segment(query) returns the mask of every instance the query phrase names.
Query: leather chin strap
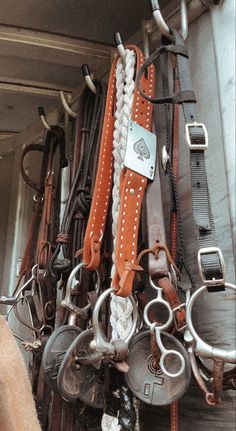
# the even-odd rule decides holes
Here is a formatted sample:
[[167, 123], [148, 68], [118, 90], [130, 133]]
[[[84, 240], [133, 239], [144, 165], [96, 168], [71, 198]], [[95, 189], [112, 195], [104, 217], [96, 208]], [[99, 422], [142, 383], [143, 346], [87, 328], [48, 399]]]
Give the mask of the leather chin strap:
[[[102, 136], [96, 180], [90, 214], [84, 241], [83, 256], [83, 261], [87, 269], [92, 270], [97, 268], [100, 261], [100, 253], [101, 243], [105, 227], [112, 185], [113, 164], [112, 149], [115, 107], [115, 71], [117, 60], [112, 65], [109, 79], [104, 124]], [[120, 179], [120, 206], [118, 222], [117, 239], [115, 254], [116, 272], [113, 279], [113, 285], [117, 290], [116, 295], [127, 297], [131, 292], [134, 275], [137, 270], [143, 269], [135, 264], [137, 254], [137, 246], [141, 206], [148, 179], [128, 168], [123, 168]], [[152, 105], [142, 97], [136, 87], [134, 94], [131, 120], [148, 130], [151, 130], [152, 120]], [[154, 93], [154, 67], [151, 67], [146, 76], [143, 76], [141, 82], [142, 89], [150, 98]], [[131, 45], [126, 47], [135, 51], [136, 55], [136, 68], [138, 71], [144, 62], [144, 57], [141, 51], [136, 47]]]

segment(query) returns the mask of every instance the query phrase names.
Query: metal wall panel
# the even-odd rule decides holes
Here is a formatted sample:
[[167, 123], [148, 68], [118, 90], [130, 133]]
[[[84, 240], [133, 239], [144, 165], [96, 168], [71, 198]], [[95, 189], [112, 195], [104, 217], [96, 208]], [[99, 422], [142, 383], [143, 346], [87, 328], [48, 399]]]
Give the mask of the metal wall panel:
[[[234, 110], [233, 98], [235, 93], [234, 83], [232, 78], [234, 58], [225, 54], [233, 51], [232, 27], [234, 26], [234, 14], [231, 0], [226, 0], [222, 6], [213, 8], [210, 12], [205, 13], [190, 25], [187, 43], [189, 52], [193, 86], [197, 99], [198, 120], [206, 124], [209, 135], [209, 148], [206, 154], [206, 163], [212, 207], [215, 221], [217, 239], [224, 256], [227, 269], [227, 282], [235, 283], [235, 269], [234, 252], [232, 238], [232, 225], [235, 221], [232, 216], [230, 202], [235, 191], [235, 183], [231, 181], [235, 167], [235, 162], [232, 158], [234, 137], [234, 127], [232, 117]], [[210, 294], [206, 293], [196, 304], [194, 308], [194, 323], [200, 336], [211, 345], [230, 350], [235, 348], [235, 297], [226, 291], [225, 293]], [[179, 402], [180, 422], [179, 431], [198, 431], [203, 428], [209, 431], [221, 430], [228, 431], [234, 431], [236, 423], [235, 416], [235, 391], [225, 391], [222, 395], [223, 407], [208, 407], [203, 395], [193, 381], [185, 395]], [[188, 259], [200, 287], [197, 265], [197, 250], [192, 228], [190, 179], [189, 174], [189, 154], [182, 132], [181, 147], [181, 175], [180, 180], [181, 202], [185, 239]], [[169, 408], [155, 408], [142, 404], [140, 418], [142, 431], [169, 430]], [[183, 283], [187, 283], [184, 277]]]

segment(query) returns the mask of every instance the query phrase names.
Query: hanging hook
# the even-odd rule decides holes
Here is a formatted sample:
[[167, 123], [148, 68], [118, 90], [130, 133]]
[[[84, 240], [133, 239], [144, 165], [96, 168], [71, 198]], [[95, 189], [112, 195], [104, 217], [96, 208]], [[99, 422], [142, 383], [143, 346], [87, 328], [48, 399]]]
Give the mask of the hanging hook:
[[72, 110], [68, 104], [68, 103], [65, 96], [64, 92], [62, 90], [58, 93], [60, 93], [60, 96], [62, 104], [66, 112], [74, 118], [78, 117], [77, 116], [77, 113], [76, 113]]
[[[171, 38], [171, 33], [170, 29], [164, 20], [161, 13], [158, 0], [150, 0], [154, 19], [156, 23], [162, 34], [169, 38]], [[180, 4], [181, 26], [181, 33], [184, 40], [186, 39], [188, 32], [187, 8], [186, 4], [186, 0], [180, 0]]]
[[49, 132], [51, 128], [50, 127], [50, 126], [47, 121], [45, 115], [45, 111], [43, 107], [41, 105], [39, 108], [38, 106], [38, 111], [39, 117], [40, 117], [43, 124], [45, 128], [46, 128]]
[[93, 82], [91, 76], [89, 66], [87, 64], [83, 64], [81, 69], [87, 85], [91, 91], [95, 94], [96, 94], [96, 87]]
[[162, 34], [168, 37], [170, 37], [170, 30], [168, 26], [165, 22], [162, 16], [159, 5], [159, 1], [157, 0], [151, 0], [151, 6], [153, 14], [154, 19], [156, 23]]
[[187, 7], [186, 0], [180, 0], [180, 7], [181, 25], [181, 33], [184, 40], [187, 38], [188, 34], [188, 22], [187, 11]]
[[118, 32], [117, 31], [114, 35], [114, 38], [116, 46], [120, 56], [121, 57], [123, 62], [125, 62], [126, 56], [125, 50], [120, 33]]
[[149, 36], [152, 30], [152, 22], [151, 24], [150, 20], [142, 20], [142, 24], [143, 40], [143, 49], [144, 55], [147, 59], [148, 58], [150, 54], [149, 45]]

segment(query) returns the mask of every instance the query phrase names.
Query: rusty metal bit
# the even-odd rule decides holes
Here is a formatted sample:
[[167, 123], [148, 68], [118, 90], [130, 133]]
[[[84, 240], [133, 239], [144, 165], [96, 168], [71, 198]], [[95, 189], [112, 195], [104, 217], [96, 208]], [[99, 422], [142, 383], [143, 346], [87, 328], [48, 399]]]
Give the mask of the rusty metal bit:
[[213, 377], [213, 381], [212, 385], [213, 389], [213, 393], [216, 405], [221, 405], [222, 403], [220, 396], [223, 386], [223, 378], [224, 366], [224, 362], [225, 361], [216, 359], [214, 360]]
[[156, 340], [156, 336], [155, 332], [152, 332], [150, 333], [151, 337], [151, 349], [153, 357], [153, 367], [157, 370], [161, 369], [160, 368], [159, 362], [160, 362], [161, 353], [158, 345]]

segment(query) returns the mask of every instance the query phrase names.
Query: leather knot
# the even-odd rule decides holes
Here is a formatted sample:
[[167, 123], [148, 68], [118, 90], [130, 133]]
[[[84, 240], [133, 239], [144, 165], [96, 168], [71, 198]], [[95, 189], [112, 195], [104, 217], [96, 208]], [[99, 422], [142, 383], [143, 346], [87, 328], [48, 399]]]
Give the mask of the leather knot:
[[62, 243], [66, 244], [68, 243], [69, 235], [65, 233], [59, 233], [57, 236], [56, 242], [58, 243]]
[[131, 271], [143, 271], [143, 268], [139, 265], [136, 263], [132, 263], [126, 260], [124, 270], [120, 278], [119, 285], [120, 288], [122, 289], [126, 283], [126, 281]]

